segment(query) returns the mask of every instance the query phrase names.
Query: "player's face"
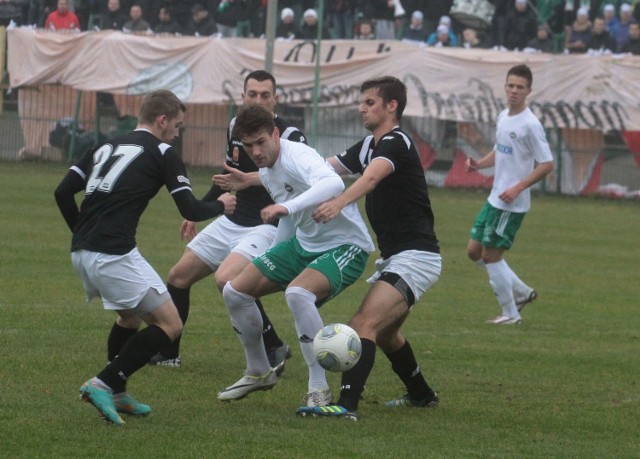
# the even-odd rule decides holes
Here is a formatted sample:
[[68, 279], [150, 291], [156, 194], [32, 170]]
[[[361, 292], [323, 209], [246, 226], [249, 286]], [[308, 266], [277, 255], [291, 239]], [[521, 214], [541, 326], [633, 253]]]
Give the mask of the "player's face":
[[368, 130], [372, 132], [386, 121], [390, 115], [388, 108], [388, 106], [378, 94], [377, 88], [372, 88], [363, 92], [361, 95], [359, 110], [361, 114], [364, 126]]
[[172, 119], [168, 119], [165, 115], [161, 121], [162, 126], [160, 139], [164, 142], [171, 143], [174, 139], [178, 137], [180, 128], [183, 126], [185, 113], [179, 110], [178, 116]]
[[246, 84], [245, 91], [242, 96], [244, 106], [245, 105], [259, 105], [274, 113], [277, 102], [277, 97], [274, 92], [272, 83], [270, 80], [260, 81], [249, 79]]
[[246, 136], [241, 139], [244, 148], [246, 152], [254, 162], [258, 168], [268, 167], [272, 167], [275, 163], [278, 157], [280, 148], [279, 136], [279, 132], [277, 128], [275, 128], [273, 133], [270, 135], [264, 130], [256, 134]]
[[520, 109], [525, 106], [526, 97], [530, 94], [531, 90], [529, 86], [526, 78], [514, 75], [509, 75], [505, 85], [505, 90], [508, 101], [509, 108], [514, 109]]

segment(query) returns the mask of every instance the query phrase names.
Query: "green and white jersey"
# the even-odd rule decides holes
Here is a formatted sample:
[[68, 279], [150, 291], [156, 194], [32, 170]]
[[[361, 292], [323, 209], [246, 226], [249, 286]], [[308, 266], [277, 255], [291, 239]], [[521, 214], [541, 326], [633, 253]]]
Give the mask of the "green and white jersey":
[[346, 206], [336, 218], [327, 223], [316, 223], [311, 214], [318, 205], [342, 192], [344, 185], [342, 180], [314, 149], [306, 145], [281, 139], [280, 155], [271, 168], [264, 167], [259, 169], [260, 179], [274, 201], [288, 208], [290, 212], [288, 217], [295, 228], [295, 235], [303, 249], [310, 252], [324, 252], [344, 244], [354, 245], [369, 253], [374, 252], [374, 246], [366, 225], [355, 203]]
[[536, 162], [540, 163], [552, 161], [553, 157], [548, 144], [542, 124], [528, 107], [522, 112], [513, 116], [508, 116], [508, 109], [504, 110], [498, 115], [496, 133], [496, 142], [494, 146], [495, 156], [495, 172], [492, 190], [488, 199], [489, 203], [498, 209], [521, 213], [529, 211], [531, 201], [529, 188], [525, 189], [510, 205], [498, 198], [500, 194], [526, 177], [533, 171]]

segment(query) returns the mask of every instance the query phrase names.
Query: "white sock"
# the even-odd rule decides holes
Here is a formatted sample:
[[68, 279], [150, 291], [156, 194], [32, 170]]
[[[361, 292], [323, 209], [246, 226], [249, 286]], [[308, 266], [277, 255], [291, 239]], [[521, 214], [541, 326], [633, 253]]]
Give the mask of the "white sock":
[[246, 360], [246, 374], [254, 376], [262, 376], [270, 371], [270, 366], [266, 352], [264, 348], [262, 335], [263, 321], [254, 297], [237, 291], [232, 287], [230, 282], [226, 282], [223, 291], [223, 297], [229, 311], [232, 325], [244, 348]]
[[[503, 260], [508, 270], [512, 283], [512, 289], [514, 296], [523, 297], [530, 291], [530, 287], [525, 284], [515, 273], [506, 262], [503, 258]], [[486, 268], [485, 262], [481, 259], [474, 261], [475, 264], [482, 268]]]
[[516, 307], [512, 289], [512, 280], [509, 269], [504, 260], [497, 261], [499, 262], [485, 264], [485, 267], [489, 276], [490, 282], [498, 301], [502, 308], [502, 315], [513, 318], [519, 318], [520, 316]]
[[323, 323], [315, 304], [316, 296], [307, 290], [300, 287], [288, 287], [285, 292], [285, 297], [288, 305], [293, 314], [302, 353], [309, 370], [309, 377], [308, 388], [310, 392], [313, 389], [324, 389], [329, 387], [326, 378], [325, 370], [319, 365], [313, 354], [312, 349], [313, 339], [319, 330], [323, 327]]

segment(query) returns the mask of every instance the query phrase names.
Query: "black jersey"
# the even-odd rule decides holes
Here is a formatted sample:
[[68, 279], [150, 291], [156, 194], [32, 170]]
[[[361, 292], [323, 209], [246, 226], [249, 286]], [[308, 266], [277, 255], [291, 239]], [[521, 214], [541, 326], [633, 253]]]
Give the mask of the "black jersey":
[[135, 236], [139, 219], [150, 201], [164, 184], [174, 198], [184, 190], [188, 191], [188, 199], [181, 195], [183, 203], [192, 205], [192, 215], [208, 218], [218, 215], [224, 208], [218, 203], [199, 204], [192, 196], [191, 189], [184, 165], [179, 155], [170, 145], [163, 142], [146, 130], [135, 130], [89, 151], [70, 169], [69, 176], [73, 177], [75, 172], [82, 180], [64, 190], [67, 195], [84, 189], [85, 196], [73, 227], [72, 251], [81, 249], [110, 254], [126, 254], [136, 246]]
[[374, 158], [386, 158], [393, 166], [393, 172], [382, 180], [366, 197], [365, 208], [370, 224], [376, 235], [381, 256], [385, 258], [406, 250], [420, 250], [439, 253], [439, 246], [434, 229], [434, 217], [431, 206], [426, 181], [417, 150], [411, 138], [397, 127], [382, 137], [376, 146], [373, 136], [369, 136], [348, 149], [337, 158], [350, 172], [362, 174]]
[[[261, 186], [253, 186], [236, 192], [237, 205], [234, 214], [227, 217], [233, 222], [241, 226], [251, 227], [263, 224], [260, 212], [264, 207], [274, 204], [268, 192]], [[235, 122], [235, 116], [230, 122], [227, 133], [227, 141], [226, 164], [243, 172], [253, 172], [258, 171], [257, 167], [253, 161], [245, 151], [240, 140], [231, 136]], [[275, 122], [280, 134], [280, 138], [296, 142], [307, 143], [303, 133], [298, 129], [291, 126], [280, 117], [276, 117]]]

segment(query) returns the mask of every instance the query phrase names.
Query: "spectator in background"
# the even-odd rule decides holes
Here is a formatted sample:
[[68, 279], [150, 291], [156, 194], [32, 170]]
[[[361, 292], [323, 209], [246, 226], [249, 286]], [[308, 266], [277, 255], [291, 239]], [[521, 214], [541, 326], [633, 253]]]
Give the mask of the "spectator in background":
[[356, 5], [356, 0], [332, 0], [330, 6], [330, 17], [332, 25], [332, 33], [334, 38], [339, 39], [352, 39], [354, 34], [354, 21]]
[[373, 29], [373, 24], [369, 21], [361, 21], [356, 27], [356, 32], [355, 39], [360, 40], [372, 40], [376, 38]]
[[[453, 0], [424, 0], [420, 3], [413, 1], [413, 9], [419, 9], [424, 15], [424, 26], [426, 30], [427, 36], [436, 31], [437, 28], [440, 23], [440, 18], [443, 16], [448, 15], [453, 4]], [[407, 6], [408, 11], [413, 11], [410, 2]]]
[[587, 49], [587, 45], [591, 37], [591, 29], [592, 25], [589, 19], [588, 8], [579, 8], [574, 22], [571, 28], [571, 32], [567, 37], [565, 47], [570, 54], [574, 54], [585, 53]]
[[424, 14], [420, 11], [417, 10], [412, 12], [410, 23], [405, 26], [401, 35], [401, 39], [404, 40], [424, 43], [428, 38], [426, 29], [424, 26]]
[[528, 42], [536, 36], [537, 32], [537, 20], [535, 14], [528, 4], [528, 0], [515, 0], [515, 6], [514, 10], [507, 14], [506, 21], [506, 39], [505, 46], [511, 50], [521, 50], [525, 48]]
[[450, 32], [449, 27], [443, 24], [438, 26], [436, 32], [429, 38], [428, 45], [436, 47], [450, 47], [455, 46], [451, 41]]
[[602, 18], [598, 17], [594, 19], [590, 40], [587, 43], [587, 50], [591, 52], [599, 52], [603, 53], [605, 52], [614, 53], [616, 45], [614, 39], [606, 29], [605, 20]]
[[167, 6], [163, 6], [159, 8], [158, 17], [158, 24], [153, 28], [154, 33], [159, 34], [178, 35], [182, 34], [182, 30], [179, 24], [173, 19], [171, 7]]
[[543, 24], [538, 25], [536, 37], [530, 40], [527, 44], [525, 50], [533, 50], [542, 52], [547, 53], [553, 53], [553, 41], [551, 37], [551, 32], [547, 25]]
[[623, 53], [630, 53], [634, 55], [640, 55], [640, 25], [637, 23], [632, 23], [629, 27], [629, 37], [627, 42], [624, 46], [622, 50]]
[[369, 5], [370, 17], [374, 22], [374, 33], [377, 39], [384, 40], [392, 40], [396, 39], [395, 22], [395, 0], [372, 0], [367, 2]]
[[130, 9], [130, 18], [123, 26], [123, 32], [130, 33], [130, 32], [137, 33], [147, 33], [152, 32], [151, 26], [143, 17], [143, 11], [141, 6], [137, 4], [133, 4]]
[[629, 25], [637, 22], [632, 15], [632, 8], [629, 4], [625, 3], [620, 6], [619, 22], [609, 30], [616, 41], [616, 52], [621, 53], [628, 40], [629, 34]]
[[209, 15], [209, 11], [200, 4], [196, 4], [191, 8], [192, 18], [185, 31], [185, 35], [202, 36], [210, 36], [217, 33], [217, 29], [216, 25]]
[[223, 37], [237, 37], [237, 28], [238, 22], [246, 20], [248, 17], [248, 6], [246, 1], [242, 0], [223, 0], [218, 3], [214, 16], [218, 33]]
[[8, 26], [12, 21], [19, 26], [23, 24], [23, 11], [27, 6], [30, 0], [0, 0], [0, 26]]
[[277, 26], [275, 35], [277, 38], [294, 39], [299, 37], [299, 31], [297, 26], [295, 22], [295, 18], [294, 11], [290, 8], [284, 8], [281, 13], [281, 20], [279, 25]]
[[[310, 40], [314, 40], [318, 38], [318, 20], [317, 13], [315, 9], [310, 8], [304, 11], [303, 18], [303, 23], [300, 30], [300, 34], [299, 38]], [[321, 34], [322, 39], [326, 39], [330, 38], [329, 32], [326, 26], [323, 25], [322, 29]]]
[[619, 19], [616, 14], [615, 7], [614, 5], [609, 3], [603, 7], [603, 16], [605, 24], [605, 28], [610, 34], [612, 30], [619, 24]]
[[435, 32], [429, 35], [427, 40], [427, 44], [433, 46], [438, 42], [438, 37], [439, 31], [445, 30], [439, 26], [444, 26], [447, 28], [448, 40], [448, 46], [458, 46], [457, 38], [451, 27], [451, 20], [449, 16], [445, 15], [440, 18], [438, 27]]
[[479, 37], [477, 30], [472, 28], [465, 28], [462, 34], [463, 40], [461, 46], [468, 49], [471, 48], [488, 48], [486, 41]]
[[51, 30], [67, 30], [78, 31], [80, 30], [80, 26], [78, 18], [73, 12], [69, 11], [68, 0], [57, 0], [57, 9], [51, 12], [48, 16], [45, 23], [45, 28]]
[[102, 14], [100, 22], [100, 28], [104, 30], [121, 30], [128, 19], [127, 15], [122, 11], [121, 7], [120, 0], [108, 0], [107, 5], [107, 10]]

